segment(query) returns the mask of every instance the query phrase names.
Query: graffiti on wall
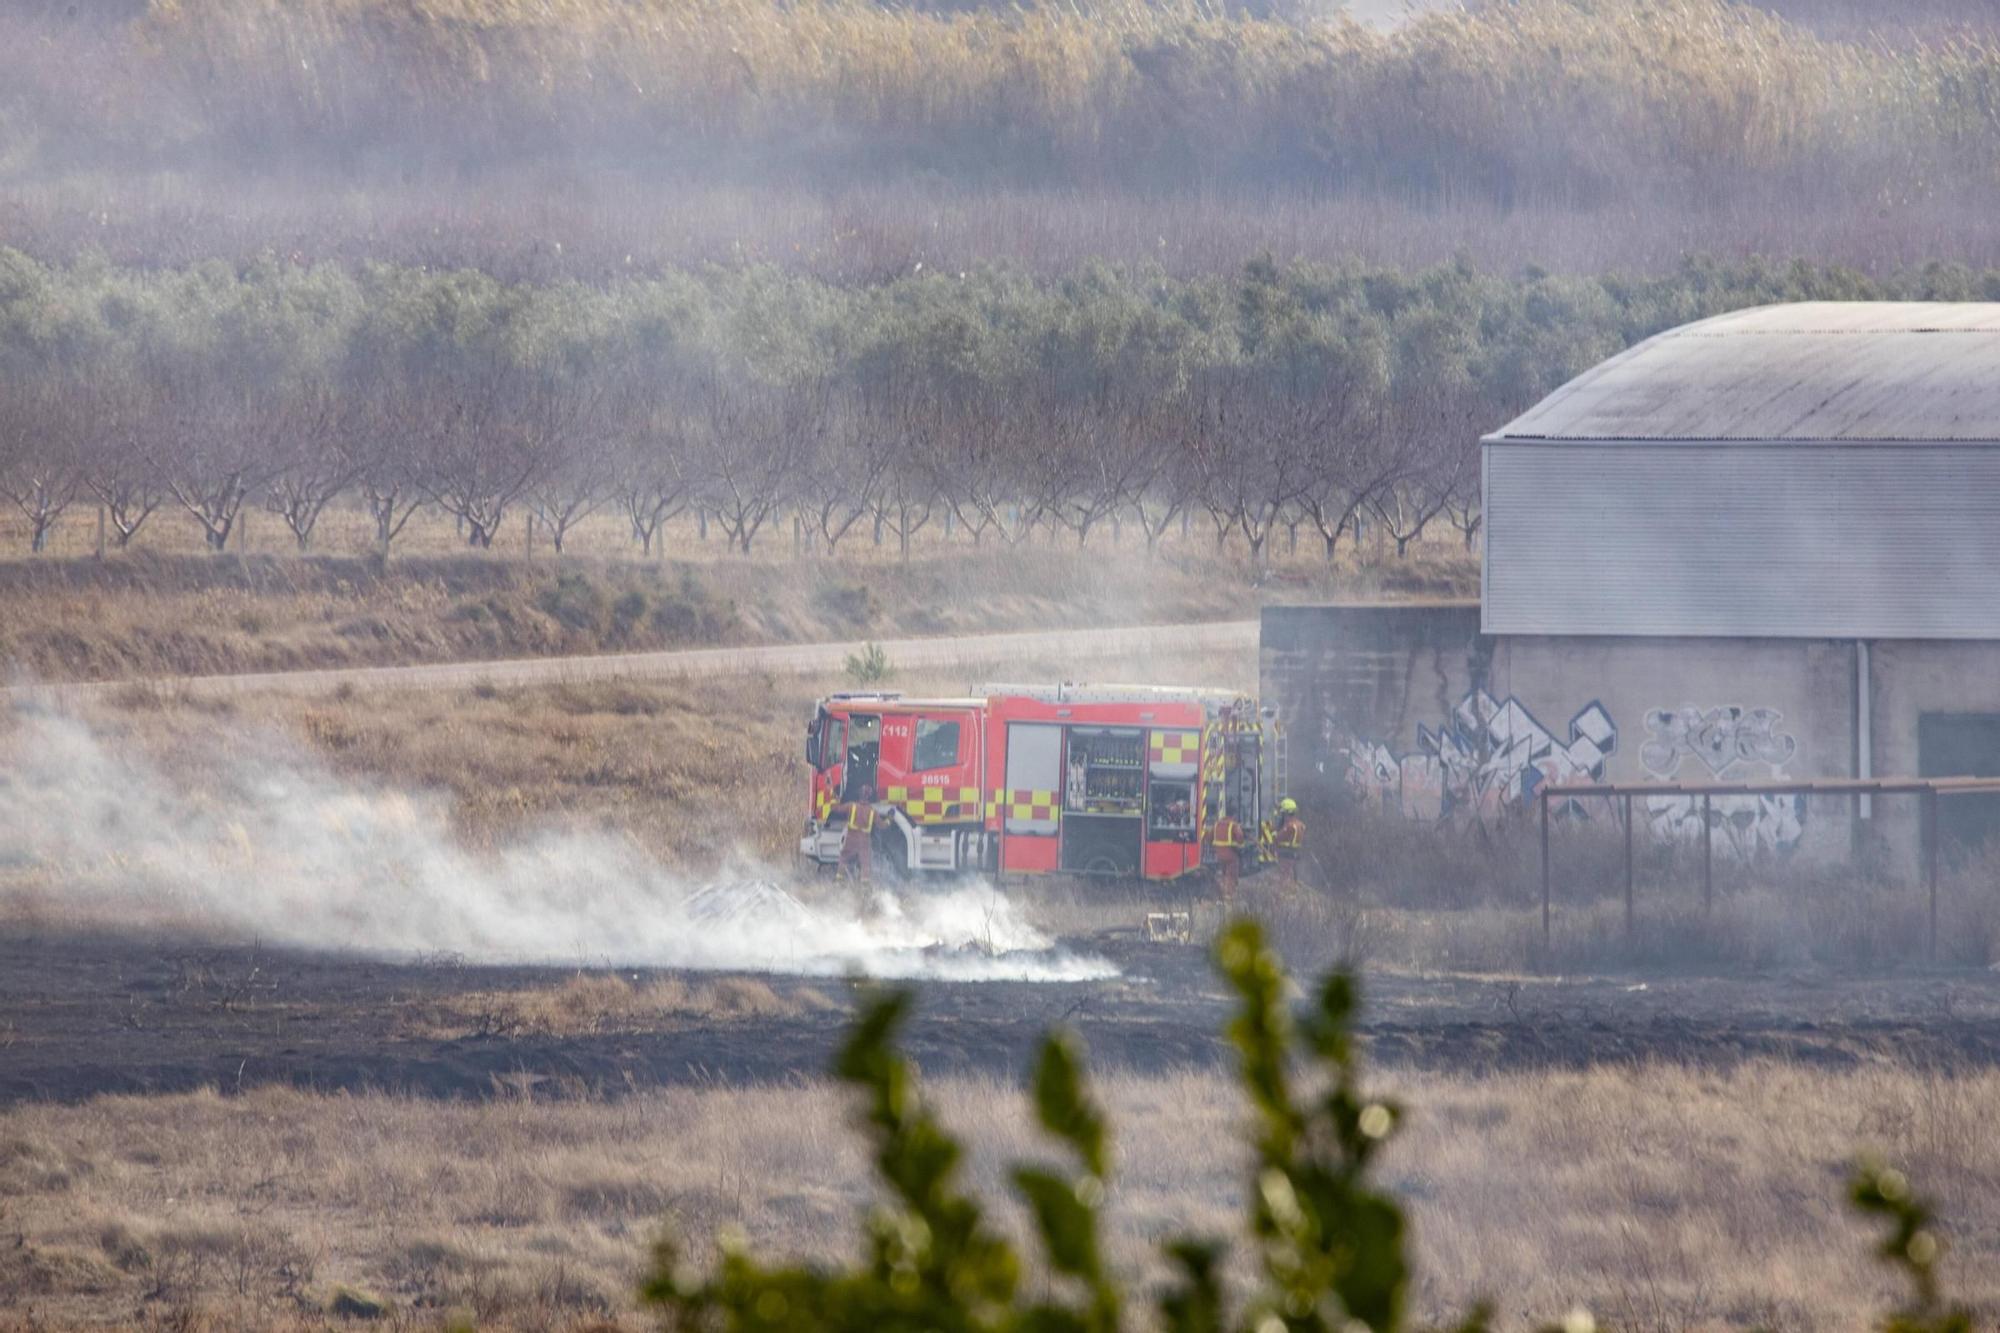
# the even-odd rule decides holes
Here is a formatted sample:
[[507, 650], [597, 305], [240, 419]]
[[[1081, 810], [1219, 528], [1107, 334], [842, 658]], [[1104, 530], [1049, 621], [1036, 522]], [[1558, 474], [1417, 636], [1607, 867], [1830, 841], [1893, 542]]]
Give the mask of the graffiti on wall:
[[[1562, 736], [1543, 725], [1514, 697], [1501, 701], [1477, 688], [1458, 703], [1450, 718], [1437, 730], [1419, 726], [1416, 750], [1398, 756], [1387, 744], [1357, 740], [1349, 744], [1348, 786], [1372, 808], [1417, 820], [1477, 820], [1490, 825], [1532, 800], [1542, 784], [1601, 779], [1619, 740], [1617, 726], [1602, 705], [1592, 701], [1570, 719]], [[1589, 818], [1601, 812], [1571, 800], [1558, 813]]]
[[[1639, 749], [1640, 763], [1650, 777], [1664, 780], [1683, 776], [1706, 780], [1781, 778], [1797, 751], [1797, 739], [1781, 729], [1783, 714], [1774, 708], [1684, 706], [1677, 709], [1651, 709], [1644, 718], [1648, 736]], [[1715, 844], [1746, 858], [1759, 851], [1789, 852], [1803, 835], [1807, 806], [1804, 794], [1715, 796], [1707, 806], [1713, 834], [1722, 835]], [[1649, 796], [1647, 813], [1656, 836], [1698, 840], [1702, 831], [1704, 803], [1696, 796]]]

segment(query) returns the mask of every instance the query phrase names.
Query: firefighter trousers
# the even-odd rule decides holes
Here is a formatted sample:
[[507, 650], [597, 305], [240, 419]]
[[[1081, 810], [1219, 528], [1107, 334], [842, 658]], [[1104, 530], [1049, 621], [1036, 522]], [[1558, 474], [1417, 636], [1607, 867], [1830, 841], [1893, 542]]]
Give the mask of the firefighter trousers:
[[857, 871], [860, 882], [872, 882], [872, 841], [869, 834], [851, 830], [844, 835], [839, 858], [839, 871], [843, 876], [852, 875]]

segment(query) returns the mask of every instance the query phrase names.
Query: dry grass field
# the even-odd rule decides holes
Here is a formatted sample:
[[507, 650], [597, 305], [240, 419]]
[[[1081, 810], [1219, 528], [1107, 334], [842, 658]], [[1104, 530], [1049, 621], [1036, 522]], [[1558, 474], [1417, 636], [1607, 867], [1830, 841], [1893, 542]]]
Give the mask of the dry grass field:
[[[1334, 566], [1300, 553], [1258, 570], [1234, 553], [1218, 556], [1200, 528], [1149, 561], [1135, 532], [1120, 544], [1107, 534], [1085, 551], [1037, 542], [1013, 549], [939, 540], [918, 543], [908, 564], [861, 542], [832, 559], [798, 560], [776, 542], [747, 561], [678, 529], [662, 558], [640, 559], [609, 517], [588, 521], [563, 557], [513, 548], [466, 554], [445, 521], [417, 522], [386, 568], [330, 518], [325, 554], [306, 556], [253, 546], [249, 554], [201, 556], [191, 528], [162, 527], [133, 552], [94, 562], [85, 524], [71, 523], [45, 558], [0, 561], [0, 672], [44, 681], [528, 657], [745, 643], [958, 634], [1085, 625], [1127, 625], [1246, 618], [1270, 600], [1460, 595], [1477, 585], [1477, 558], [1441, 535], [1401, 561], [1387, 552], [1345, 553]], [[0, 521], [0, 550], [10, 549], [8, 526]]]
[[[826, 1257], [852, 1251], [854, 1209], [869, 1196], [844, 1092], [813, 1081], [789, 1087], [707, 1087], [580, 1104], [502, 1098], [469, 1104], [283, 1091], [104, 1099], [79, 1107], [23, 1106], [0, 1113], [0, 1277], [11, 1307], [0, 1325], [51, 1330], [103, 1323], [181, 1329], [341, 1327], [332, 1310], [383, 1308], [390, 1328], [430, 1328], [457, 1317], [487, 1328], [639, 1327], [631, 1294], [649, 1242], [663, 1225], [705, 1248], [718, 1227], [739, 1226], [761, 1249]], [[1948, 1280], [1990, 1315], [2000, 1308], [2000, 1154], [1986, 1129], [2000, 1074], [1945, 1075], [1892, 1067], [1822, 1070], [1754, 1063], [1724, 1073], [1654, 1065], [1485, 1078], [1398, 1075], [1377, 1081], [1415, 1109], [1384, 1170], [1415, 1216], [1422, 1310], [1441, 1317], [1483, 1294], [1500, 1301], [1503, 1328], [1556, 1318], [1581, 1302], [1617, 1329], [1854, 1329], [1894, 1293], [1866, 1258], [1867, 1234], [1843, 1209], [1842, 1177], [1863, 1146], [1882, 1152], [1939, 1199], [1953, 1248]], [[1117, 1261], [1135, 1277], [1151, 1273], [1152, 1241], [1182, 1231], [1221, 1232], [1234, 1217], [1246, 1167], [1233, 1142], [1241, 1110], [1225, 1077], [1192, 1073], [1103, 1080], [1117, 1129], [1118, 1178], [1110, 1203]], [[1010, 1085], [976, 1077], [932, 1086], [951, 1124], [973, 1141], [972, 1180], [997, 1196], [1005, 1163], [1044, 1154]]]
[[[361, 789], [433, 794], [444, 800], [452, 835], [474, 850], [492, 850], [548, 827], [613, 834], [675, 871], [712, 872], [731, 855], [780, 866], [788, 860], [805, 806], [804, 727], [815, 699], [842, 682], [752, 675], [701, 685], [639, 681], [456, 690], [335, 691], [311, 697], [269, 692], [216, 701], [179, 696], [169, 687], [119, 690], [86, 714], [92, 733], [108, 750], [134, 755], [185, 792], [221, 791], [230, 774], [261, 762], [323, 770]], [[1165, 653], [1141, 662], [1107, 664], [1099, 678], [1145, 683], [1197, 683], [1254, 690], [1255, 656]], [[909, 693], [957, 693], [980, 678], [1062, 679], [1073, 673], [1064, 663], [1014, 660], [970, 665], [959, 676], [899, 673], [886, 684]], [[0, 712], [0, 760], [7, 756], [16, 720]]]
[[[1422, 1016], [1375, 1030], [1384, 1087], [1416, 1107], [1385, 1173], [1416, 1218], [1423, 1311], [1442, 1318], [1481, 1294], [1500, 1300], [1504, 1327], [1524, 1327], [1585, 1303], [1616, 1328], [1855, 1328], [1891, 1295], [1841, 1202], [1843, 1173], [1859, 1149], [1878, 1148], [1938, 1197], [1950, 1227], [1953, 1288], [2000, 1312], [2000, 1161], [1985, 1127], [2000, 1078], [1979, 1054], [1982, 988], [1939, 989], [1940, 1064], [1893, 1055], [1923, 997], [1906, 986], [1893, 1014], [1825, 966], [1900, 967], [1922, 919], [1914, 901], [1853, 884], [1725, 879], [1717, 918], [1701, 919], [1685, 865], [1650, 862], [1639, 950], [1626, 950], [1602, 848], [1568, 847], [1555, 953], [1541, 951], [1525, 841], [1426, 844], [1374, 830], [1365, 844], [1325, 843], [1327, 881], [1353, 893], [1288, 902], [1256, 893], [1282, 948], [1302, 968], [1363, 962]], [[843, 1093], [806, 1075], [761, 1084], [683, 1075], [675, 1087], [573, 1088], [546, 1100], [525, 1059], [608, 1051], [605, 1067], [771, 1043], [779, 1030], [830, 1033], [848, 1007], [840, 983], [588, 971], [531, 982], [415, 983], [383, 970], [384, 1043], [493, 1052], [524, 1067], [459, 1101], [368, 1091], [336, 1093], [218, 1078], [212, 1091], [10, 1104], [0, 1119], [0, 1329], [397, 1327], [592, 1329], [645, 1326], [631, 1295], [650, 1240], [663, 1225], [699, 1243], [730, 1224], [779, 1253], [845, 1254], [867, 1188]], [[96, 743], [143, 766], [196, 808], [261, 763], [324, 774], [347, 791], [434, 796], [452, 840], [483, 856], [549, 830], [606, 833], [677, 874], [709, 874], [730, 857], [782, 863], [802, 812], [800, 730], [812, 699], [835, 683], [751, 676], [701, 686], [639, 682], [194, 699], [169, 687], [114, 690], [84, 717]], [[1158, 1237], [1227, 1227], [1243, 1184], [1233, 1089], [1212, 1065], [1119, 1064], [1158, 1028], [1213, 1020], [1212, 1006], [1157, 1015], [1168, 985], [1135, 975], [1110, 999], [1007, 1000], [1041, 1023], [1080, 1003], [1131, 1008], [1101, 1031], [1122, 1166], [1112, 1205], [1118, 1262], [1143, 1280]], [[147, 585], [144, 570], [226, 569], [230, 562], [164, 552], [112, 560], [86, 584], [35, 584], [90, 566], [62, 560], [8, 566], [8, 604], [76, 632], [129, 637], [136, 616], [241, 636], [223, 663], [269, 662], [275, 640], [311, 641], [340, 595], [322, 582], [334, 558], [259, 557], [305, 591], [175, 590]], [[802, 580], [786, 557], [730, 562], [674, 550], [710, 598], [739, 606], [739, 635], [776, 638], [916, 627], [926, 610], [886, 591], [906, 575], [868, 553]], [[209, 1054], [259, 1031], [268, 1046], [313, 1041], [290, 993], [234, 999], [231, 980], [181, 937], [181, 991], [132, 1005], [119, 1049], [164, 1059], [170, 1010]], [[974, 1142], [973, 1178], [997, 1194], [1005, 1162], [1041, 1152], [1004, 1072], [935, 1077], [948, 1118]], [[93, 867], [0, 865], [1, 928], [16, 952], [119, 921], [78, 908], [62, 887]], [[1086, 615], [1122, 594], [1123, 563], [1036, 549], [1008, 593], [1020, 618]], [[1147, 609], [1326, 591], [1317, 567], [1279, 562], [1276, 588], [1179, 553]], [[1701, 1004], [1640, 979], [1706, 965], [1769, 976], [1773, 1018], [1719, 1059], [1705, 1053], [1749, 992]], [[580, 554], [557, 561], [453, 556], [529, 605], [564, 573], [650, 589], [637, 562]], [[1086, 938], [1136, 923], [1145, 901], [1055, 886], [1022, 895], [1025, 913], [1051, 935]], [[1254, 658], [1170, 653], [1105, 667], [1101, 677], [1253, 687]], [[2000, 932], [1963, 885], [1946, 902], [1955, 962], [1991, 962]], [[935, 589], [999, 577], [958, 551], [922, 549], [912, 571]], [[1802, 1007], [1826, 1022], [1810, 1063], [1764, 1057]], [[927, 1040], [979, 1045], [950, 1031], [999, 999], [931, 996], [947, 1010]], [[836, 582], [875, 599], [865, 626], [818, 619]], [[0, 1017], [0, 1052], [46, 1045], [32, 1009]], [[1028, 659], [966, 668], [965, 676], [1063, 678], [1068, 664]], [[1546, 979], [1520, 999], [1511, 974], [1608, 968], [1586, 992]], [[1537, 1066], [1530, 1045], [1573, 1040], [1580, 1053], [1562, 1070]], [[913, 692], [962, 688], [968, 679], [905, 672], [889, 683]], [[1447, 582], [1471, 566], [1432, 550], [1411, 565]], [[24, 718], [0, 716], [0, 764], [30, 732]], [[1530, 1052], [1481, 1064], [1481, 1043], [1498, 1039]], [[414, 601], [407, 624], [437, 624], [439, 602]]]
[[[113, 690], [83, 714], [94, 740], [209, 810], [262, 767], [324, 776], [354, 792], [435, 799], [447, 835], [476, 855], [502, 853], [544, 832], [606, 834], [673, 874], [711, 875], [729, 863], [787, 867], [803, 810], [802, 728], [815, 698], [842, 682], [755, 674], [705, 682], [613, 681], [525, 686], [264, 693], [209, 700], [154, 686]], [[1568, 832], [1557, 841], [1556, 930], [1549, 946], [1542, 941], [1536, 840], [1527, 824], [1487, 834], [1372, 822], [1321, 830], [1305, 878], [1327, 894], [1266, 904], [1288, 958], [1311, 970], [1342, 962], [1481, 973], [1713, 965], [1756, 971], [1828, 965], [1879, 969], [1924, 956], [1927, 903], [1916, 885], [1885, 885], [1860, 876], [1719, 863], [1715, 909], [1703, 910], [1699, 866], [1688, 848], [1642, 847], [1634, 936], [1626, 937], [1617, 841]], [[1980, 863], [1946, 878], [1941, 904], [1941, 960], [1979, 968], [2000, 961], [2000, 913], [1987, 890], [1996, 868]], [[1148, 899], [1058, 883], [1016, 890], [1033, 924], [1059, 937], [1086, 937], [1142, 919]], [[1144, 660], [1094, 664], [1091, 679], [1256, 688], [1256, 659], [1247, 653], [1157, 653]], [[1009, 660], [897, 675], [887, 684], [914, 694], [957, 692], [981, 679], [1061, 679], [1075, 676], [1074, 663]], [[33, 875], [0, 866], [0, 884], [14, 913], [75, 915]], [[18, 720], [0, 714], [0, 761], [22, 740]]]

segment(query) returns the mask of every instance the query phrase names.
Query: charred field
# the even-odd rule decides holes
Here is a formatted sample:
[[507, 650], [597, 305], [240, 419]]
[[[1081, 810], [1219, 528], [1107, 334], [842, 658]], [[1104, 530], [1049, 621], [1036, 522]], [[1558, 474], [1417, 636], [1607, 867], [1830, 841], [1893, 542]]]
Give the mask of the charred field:
[[[214, 1089], [229, 1095], [273, 1084], [314, 1092], [376, 1092], [462, 1100], [521, 1094], [562, 1099], [613, 1097], [663, 1087], [787, 1084], [823, 1075], [852, 1011], [852, 983], [837, 979], [638, 968], [474, 965], [446, 955], [399, 962], [194, 939], [14, 929], [0, 939], [0, 1098], [8, 1104]], [[1961, 972], [1850, 976], [1808, 972], [1756, 977], [1623, 974], [1559, 977], [1427, 974], [1377, 968], [1364, 974], [1368, 1006], [1362, 1032], [1377, 1067], [1471, 1076], [1663, 1062], [1719, 1069], [1767, 1058], [1838, 1070], [1885, 1063], [1942, 1071], [2000, 1066], [2000, 976]], [[1122, 933], [1072, 943], [1117, 965], [1119, 976], [1091, 981], [921, 981], [906, 1047], [928, 1075], [1019, 1077], [1040, 1034], [1060, 1023], [1081, 1033], [1100, 1069], [1144, 1076], [1227, 1067], [1226, 1000], [1199, 947], [1149, 944]]]

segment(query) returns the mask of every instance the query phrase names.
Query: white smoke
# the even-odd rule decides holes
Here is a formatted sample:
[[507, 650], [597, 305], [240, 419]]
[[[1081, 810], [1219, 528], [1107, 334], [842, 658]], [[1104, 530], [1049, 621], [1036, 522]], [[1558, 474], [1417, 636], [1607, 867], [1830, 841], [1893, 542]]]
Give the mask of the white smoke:
[[177, 783], [129, 746], [110, 745], [74, 718], [37, 712], [19, 717], [0, 774], [0, 871], [28, 869], [43, 905], [132, 926], [192, 930], [294, 946], [392, 956], [448, 953], [483, 962], [548, 962], [960, 980], [1078, 981], [1116, 975], [1109, 962], [1060, 951], [989, 885], [903, 892], [836, 892], [825, 901], [802, 902], [767, 874], [741, 872], [709, 884], [689, 884], [630, 842], [609, 835], [550, 831], [486, 855], [466, 848], [451, 834], [444, 800], [344, 781], [317, 764], [246, 737], [232, 740], [237, 755], [198, 782]]

